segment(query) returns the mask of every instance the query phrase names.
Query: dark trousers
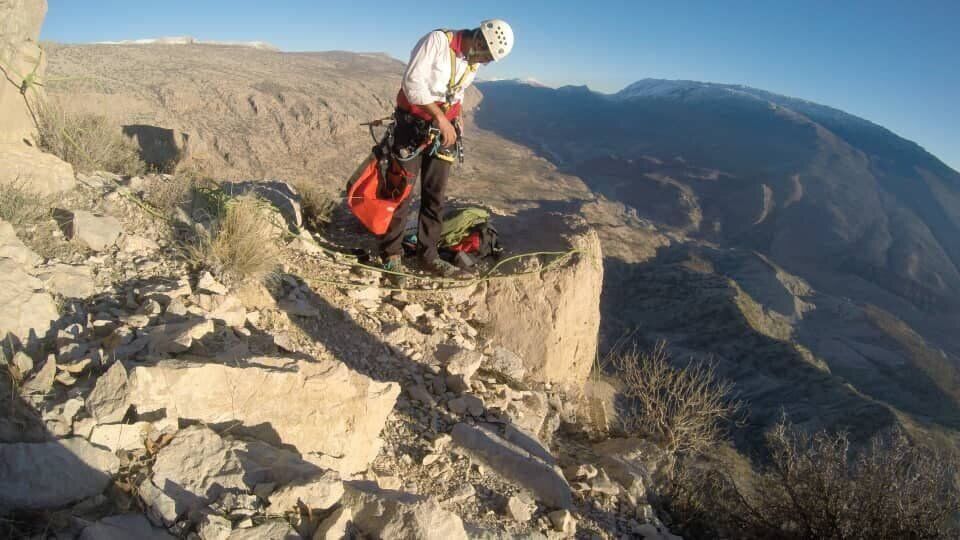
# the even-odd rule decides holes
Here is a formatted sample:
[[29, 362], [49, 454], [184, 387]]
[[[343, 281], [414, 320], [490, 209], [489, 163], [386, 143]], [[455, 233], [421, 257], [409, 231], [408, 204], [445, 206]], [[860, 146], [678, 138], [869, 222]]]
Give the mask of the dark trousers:
[[[441, 232], [446, 189], [452, 163], [429, 155], [426, 149], [421, 155], [408, 161], [399, 163], [412, 178], [408, 181], [415, 182], [418, 174], [421, 178], [421, 203], [419, 216], [417, 237], [418, 241], [417, 254], [423, 260], [429, 262], [438, 258], [438, 244]], [[403, 254], [402, 242], [405, 226], [412, 204], [412, 194], [396, 208], [386, 233], [380, 237], [380, 250], [383, 257]], [[398, 120], [394, 135], [394, 153], [403, 148], [417, 147], [423, 140], [422, 126]]]

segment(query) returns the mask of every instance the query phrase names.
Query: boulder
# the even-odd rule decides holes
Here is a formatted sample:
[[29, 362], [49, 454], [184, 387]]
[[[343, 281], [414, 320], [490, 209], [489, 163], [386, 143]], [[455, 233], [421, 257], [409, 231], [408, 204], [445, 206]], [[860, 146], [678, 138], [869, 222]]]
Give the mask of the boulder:
[[57, 368], [56, 361], [53, 355], [50, 355], [39, 371], [22, 386], [21, 394], [25, 396], [42, 396], [51, 393], [57, 372]]
[[479, 286], [469, 300], [473, 317], [482, 322], [503, 347], [516, 353], [523, 360], [526, 379], [536, 382], [558, 384], [565, 388], [578, 388], [586, 379], [596, 358], [600, 317], [600, 295], [603, 277], [602, 252], [597, 234], [579, 219], [551, 214], [531, 215], [531, 221], [514, 220], [497, 227], [504, 237], [523, 239], [530, 244], [514, 246], [517, 252], [577, 249], [573, 255], [546, 270], [532, 271], [506, 279], [486, 281]]
[[452, 432], [453, 442], [472, 458], [478, 460], [508, 480], [529, 491], [540, 501], [553, 508], [571, 508], [573, 503], [571, 488], [558, 469], [520, 447], [505, 440], [489, 429], [461, 423], [454, 426]]
[[593, 451], [598, 457], [598, 464], [635, 499], [642, 500], [646, 497], [648, 488], [655, 490], [666, 482], [672, 473], [674, 462], [672, 456], [660, 449], [651, 441], [635, 437], [613, 438], [599, 442], [593, 446]]
[[81, 210], [69, 210], [59, 209], [54, 211], [54, 216], [66, 237], [70, 239], [77, 239], [94, 251], [103, 251], [112, 246], [116, 243], [123, 231], [122, 224], [115, 218], [111, 216], [102, 216]]
[[189, 357], [182, 359], [161, 361], [151, 366], [138, 366], [131, 370], [129, 395], [139, 414], [164, 410], [185, 419], [199, 420], [212, 425], [235, 425], [236, 430], [264, 439], [294, 446], [310, 460], [321, 467], [348, 474], [365, 470], [383, 445], [379, 435], [400, 391], [396, 383], [377, 382], [332, 359], [310, 361], [270, 357], [255, 357], [230, 365], [203, 362]]
[[119, 460], [109, 452], [98, 448], [81, 438], [71, 438], [39, 443], [18, 443], [0, 444], [0, 511], [19, 509], [52, 509], [99, 494], [108, 484], [112, 475], [119, 470]]
[[50, 292], [55, 293], [67, 298], [87, 298], [95, 293], [95, 283], [90, 267], [83, 265], [57, 264], [38, 270], [35, 275], [42, 282], [45, 289]]
[[127, 389], [128, 385], [128, 376], [127, 371], [123, 364], [117, 361], [109, 368], [104, 375], [98, 378], [93, 390], [87, 398], [85, 404], [87, 410], [93, 418], [102, 423], [113, 423], [120, 422], [124, 417], [129, 409], [130, 403]]
[[[0, 184], [15, 185], [22, 185], [42, 196], [56, 195], [74, 188], [76, 184], [73, 168], [70, 164], [63, 161], [51, 154], [45, 153], [36, 148], [19, 142], [14, 143], [0, 143], [0, 163], [5, 164], [0, 169]], [[3, 131], [0, 127], [0, 138], [3, 138]], [[2, 87], [10, 87], [5, 83]]]
[[42, 258], [25, 245], [17, 236], [13, 226], [7, 222], [0, 219], [0, 258], [6, 258], [11, 259], [23, 267], [31, 267], [41, 262]]
[[84, 528], [79, 538], [81, 540], [128, 540], [132, 539], [143, 540], [171, 540], [176, 538], [163, 529], [153, 527], [147, 519], [141, 514], [129, 514], [110, 516]]
[[271, 513], [277, 514], [297, 509], [300, 504], [311, 510], [325, 510], [330, 508], [339, 501], [344, 492], [343, 485], [338, 475], [330, 470], [324, 474], [300, 480], [282, 487], [273, 492], [269, 498]]
[[59, 319], [60, 315], [51, 295], [44, 291], [42, 282], [26, 273], [19, 263], [10, 258], [0, 258], [0, 305], [5, 306], [0, 312], [0, 338], [10, 333], [27, 342], [32, 335], [43, 337], [49, 332], [52, 322]]
[[297, 479], [314, 476], [319, 473], [317, 467], [304, 461], [291, 452], [274, 448], [259, 441], [244, 441], [222, 438], [209, 428], [202, 426], [191, 426], [178, 432], [168, 445], [159, 451], [153, 467], [152, 483], [176, 502], [176, 515], [181, 516], [190, 511], [198, 510], [220, 498], [226, 492], [250, 492], [259, 484], [266, 482], [286, 483]]
[[344, 506], [349, 508], [353, 515], [353, 525], [361, 532], [372, 537], [381, 538], [398, 538], [422, 540], [454, 540], [467, 538], [462, 521], [458, 516], [441, 508], [438, 502], [432, 499], [398, 491], [382, 490], [373, 482], [361, 481], [345, 482]]

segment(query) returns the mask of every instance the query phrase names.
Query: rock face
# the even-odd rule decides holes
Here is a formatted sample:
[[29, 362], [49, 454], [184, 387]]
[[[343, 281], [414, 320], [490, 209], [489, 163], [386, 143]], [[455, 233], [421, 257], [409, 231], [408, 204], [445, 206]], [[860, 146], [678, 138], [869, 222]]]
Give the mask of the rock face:
[[54, 508], [98, 494], [106, 487], [112, 474], [116, 473], [119, 467], [119, 460], [109, 452], [95, 447], [81, 437], [41, 443], [22, 443], [0, 444], [0, 510], [23, 509], [43, 509]]
[[0, 3], [0, 60], [4, 65], [4, 76], [0, 80], [0, 164], [0, 184], [19, 182], [44, 195], [60, 192], [73, 187], [75, 183], [72, 167], [54, 156], [42, 153], [33, 146], [28, 146], [24, 141], [33, 139], [36, 128], [33, 114], [43, 94], [39, 86], [29, 84], [25, 93], [20, 93], [24, 79], [31, 77], [38, 81], [42, 81], [47, 61], [37, 42], [41, 27], [47, 8], [47, 0], [6, 0]]
[[126, 514], [122, 515], [109, 516], [85, 528], [80, 536], [80, 540], [126, 540], [135, 538], [139, 540], [169, 540], [175, 538], [164, 530], [151, 526], [150, 522], [141, 514]]
[[349, 474], [364, 470], [378, 453], [382, 443], [379, 435], [400, 391], [399, 384], [380, 383], [351, 370], [344, 364], [334, 360], [308, 361], [258, 356], [238, 365], [226, 365], [187, 360], [162, 361], [153, 366], [138, 366], [131, 370], [128, 394], [138, 413], [165, 410], [167, 414], [214, 424], [242, 424], [238, 428], [260, 436], [278, 438], [284, 444], [292, 445], [322, 467]]
[[[0, 90], [0, 143], [21, 142], [23, 138], [30, 137], [35, 127], [29, 110], [18, 85], [36, 68], [36, 73], [42, 76], [45, 65], [38, 42], [41, 26], [47, 10], [47, 0], [6, 0], [0, 3], [0, 59], [14, 72], [6, 75], [15, 81], [16, 85], [4, 78]], [[28, 91], [28, 97], [34, 100], [37, 94]]]
[[[546, 245], [538, 244], [534, 239], [516, 250], [522, 252], [544, 247], [557, 251], [578, 250], [569, 260], [548, 272], [537, 272], [506, 280], [489, 281], [478, 290], [478, 315], [489, 322], [490, 331], [497, 335], [499, 344], [517, 354], [523, 361], [526, 368], [526, 378], [539, 382], [557, 383], [563, 386], [579, 386], [587, 377], [596, 356], [600, 318], [600, 294], [603, 277], [602, 254], [597, 234], [581, 223], [576, 223], [555, 215], [539, 215], [536, 220], [539, 224], [527, 224], [520, 219], [514, 228], [508, 223], [503, 234], [522, 239], [548, 231], [566, 242], [557, 244], [552, 238]], [[543, 229], [538, 233], [531, 232], [538, 227]]]

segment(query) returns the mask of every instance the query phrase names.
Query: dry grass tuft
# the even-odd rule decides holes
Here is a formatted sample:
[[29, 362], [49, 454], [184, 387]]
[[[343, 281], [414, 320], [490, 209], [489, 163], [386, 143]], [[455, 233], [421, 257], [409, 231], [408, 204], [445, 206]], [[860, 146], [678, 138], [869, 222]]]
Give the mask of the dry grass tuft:
[[280, 253], [279, 238], [275, 212], [269, 204], [252, 195], [245, 195], [234, 199], [221, 199], [215, 202], [209, 210], [212, 218], [209, 231], [205, 230], [184, 246], [187, 256], [195, 265], [204, 267], [225, 278], [238, 281], [261, 277], [271, 271], [277, 264]]
[[148, 167], [141, 158], [137, 144], [122, 135], [120, 127], [109, 122], [106, 117], [92, 114], [73, 114], [65, 112], [62, 108], [48, 103], [39, 108], [38, 126], [39, 130], [37, 140], [40, 148], [57, 156], [74, 166], [77, 171], [87, 173], [101, 170], [123, 175], [134, 175], [143, 174]]
[[0, 218], [17, 228], [24, 225], [36, 223], [49, 217], [53, 199], [42, 195], [31, 189], [28, 182], [19, 178], [10, 184], [0, 184]]
[[304, 223], [309, 228], [315, 231], [321, 230], [330, 222], [332, 213], [336, 209], [338, 202], [337, 198], [328, 190], [324, 188], [316, 182], [301, 180], [294, 180], [292, 184], [301, 197], [301, 209]]
[[659, 441], [668, 452], [696, 454], [713, 446], [724, 438], [724, 425], [735, 418], [741, 407], [740, 403], [732, 400], [732, 384], [718, 378], [712, 366], [704, 363], [692, 363], [683, 369], [671, 366], [665, 342], [659, 342], [651, 352], [644, 352], [634, 349], [615, 354], [611, 359], [622, 385], [622, 392], [629, 402], [629, 407], [621, 419], [625, 431], [652, 437]]
[[899, 430], [876, 436], [864, 448], [854, 451], [846, 433], [830, 434], [822, 431], [812, 435], [801, 432], [784, 421], [767, 433], [766, 446], [771, 459], [758, 473], [748, 476], [724, 467], [682, 475], [680, 494], [673, 502], [682, 519], [702, 524], [727, 537], [795, 539], [914, 539], [957, 538], [960, 533], [953, 521], [960, 510], [960, 492], [956, 483], [957, 457], [918, 446]]

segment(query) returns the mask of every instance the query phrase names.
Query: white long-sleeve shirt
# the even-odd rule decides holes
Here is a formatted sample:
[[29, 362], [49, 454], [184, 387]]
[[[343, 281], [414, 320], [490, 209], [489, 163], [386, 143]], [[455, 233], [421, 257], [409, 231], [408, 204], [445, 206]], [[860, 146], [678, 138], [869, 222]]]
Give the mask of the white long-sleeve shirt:
[[[402, 88], [405, 96], [413, 105], [422, 105], [435, 102], [444, 102], [450, 80], [451, 65], [450, 58], [450, 44], [445, 33], [438, 30], [429, 33], [420, 39], [412, 51], [411, 56], [402, 80]], [[473, 81], [477, 72], [469, 69], [469, 65], [465, 58], [455, 55], [455, 84], [465, 76], [451, 103], [457, 103], [462, 101], [466, 89]]]

